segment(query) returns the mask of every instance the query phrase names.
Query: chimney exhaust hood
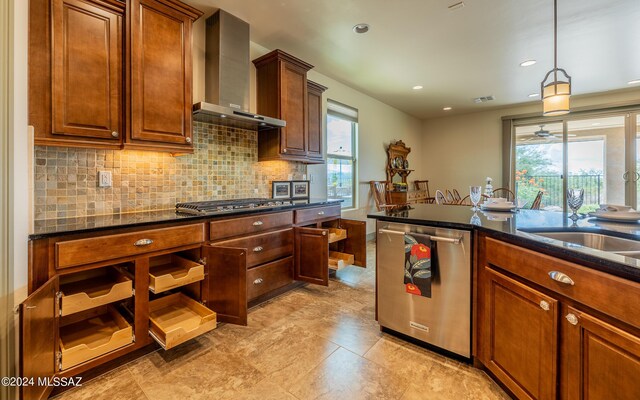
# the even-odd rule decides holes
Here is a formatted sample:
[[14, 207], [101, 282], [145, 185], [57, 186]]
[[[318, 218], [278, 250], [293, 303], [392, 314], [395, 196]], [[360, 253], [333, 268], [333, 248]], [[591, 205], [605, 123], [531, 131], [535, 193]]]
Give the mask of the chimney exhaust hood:
[[200, 102], [193, 105], [193, 120], [197, 121], [254, 130], [260, 130], [286, 127], [285, 121], [248, 112], [249, 106], [250, 40], [249, 25], [240, 19], [222, 10], [218, 11], [206, 20], [205, 94], [205, 102]]

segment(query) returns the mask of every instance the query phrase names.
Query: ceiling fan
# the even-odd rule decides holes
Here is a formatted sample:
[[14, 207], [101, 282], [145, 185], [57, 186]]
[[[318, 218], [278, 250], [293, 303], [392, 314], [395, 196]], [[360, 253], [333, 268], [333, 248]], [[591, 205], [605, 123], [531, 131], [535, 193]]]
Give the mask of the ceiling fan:
[[540, 129], [534, 132], [530, 138], [526, 139], [520, 139], [525, 142], [532, 141], [536, 141], [540, 142], [540, 139], [542, 139], [546, 142], [550, 141], [554, 141], [558, 139], [562, 140], [562, 134], [553, 134], [548, 130], [544, 129], [545, 124], [539, 125]]

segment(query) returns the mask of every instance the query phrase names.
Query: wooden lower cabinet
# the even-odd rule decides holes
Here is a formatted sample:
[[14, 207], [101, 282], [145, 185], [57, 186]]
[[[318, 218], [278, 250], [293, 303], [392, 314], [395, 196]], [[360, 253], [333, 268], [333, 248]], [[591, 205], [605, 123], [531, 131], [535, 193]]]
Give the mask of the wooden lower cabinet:
[[484, 338], [482, 360], [486, 367], [515, 394], [522, 399], [556, 399], [556, 366], [558, 330], [557, 324], [558, 304], [556, 300], [489, 268], [485, 268], [484, 273], [485, 286], [484, 293], [486, 307], [482, 327], [485, 331]]
[[[603, 399], [640, 399], [640, 330], [635, 305], [629, 304], [627, 299], [640, 298], [640, 285], [575, 264], [490, 238], [479, 235], [477, 291], [476, 357], [517, 399]], [[549, 278], [549, 271], [562, 270], [572, 278], [573, 284], [556, 282]], [[597, 289], [598, 293], [590, 298], [584, 294]], [[625, 299], [628, 305], [624, 307], [614, 306]], [[557, 290], [549, 289], [557, 285]]]
[[634, 335], [607, 323], [589, 314], [569, 306], [564, 306], [562, 316], [562, 372], [561, 376], [562, 398], [572, 400], [582, 399], [599, 400], [607, 400], [611, 399], [622, 400], [640, 399], [640, 337]]

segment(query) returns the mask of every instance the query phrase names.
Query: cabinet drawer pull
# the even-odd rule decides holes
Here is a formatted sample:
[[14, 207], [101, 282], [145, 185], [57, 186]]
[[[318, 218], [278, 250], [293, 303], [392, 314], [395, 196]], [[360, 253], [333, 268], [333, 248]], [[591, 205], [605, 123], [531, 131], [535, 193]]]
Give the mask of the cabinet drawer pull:
[[119, 133], [116, 131], [112, 131], [111, 135], [113, 136], [111, 137], [117, 138], [119, 137]]
[[326, 213], [323, 211], [321, 211], [316, 214], [320, 215], [324, 215]]
[[254, 280], [253, 283], [254, 285], [258, 285], [263, 283], [263, 279], [262, 278], [258, 278]]
[[253, 248], [253, 252], [260, 252], [264, 250], [262, 246], [258, 246]]
[[573, 325], [577, 325], [578, 321], [578, 319], [576, 315], [572, 313], [570, 313], [565, 316], [567, 317], [565, 317], [568, 322]]
[[574, 281], [567, 275], [561, 272], [557, 271], [551, 271], [548, 273], [551, 278], [552, 279], [563, 284], [574, 285]]
[[539, 303], [540, 308], [546, 311], [547, 311], [551, 308], [550, 307], [549, 303], [543, 300]]
[[263, 225], [263, 222], [261, 221], [256, 221], [251, 225], [255, 226], [259, 226]]
[[188, 137], [185, 139], [186, 143], [190, 144], [192, 143], [192, 139], [189, 137]]
[[139, 239], [133, 244], [136, 246], [147, 246], [153, 243], [153, 240], [151, 239]]

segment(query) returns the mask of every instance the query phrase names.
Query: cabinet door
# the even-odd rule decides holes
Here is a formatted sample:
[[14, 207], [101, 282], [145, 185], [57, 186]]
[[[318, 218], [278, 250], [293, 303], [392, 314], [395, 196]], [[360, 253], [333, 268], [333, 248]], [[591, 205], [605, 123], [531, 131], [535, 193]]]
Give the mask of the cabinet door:
[[121, 134], [123, 101], [122, 90], [123, 62], [122, 32], [123, 5], [116, 2], [105, 1], [103, 7], [79, 0], [54, 0], [52, 4], [53, 53], [52, 68], [52, 100], [53, 134], [89, 138], [105, 139], [118, 142]]
[[328, 259], [328, 229], [303, 228], [295, 227], [295, 248], [294, 279], [299, 281], [328, 286], [328, 274], [329, 276]]
[[344, 240], [344, 244], [343, 253], [354, 254], [354, 265], [366, 268], [366, 261], [367, 257], [366, 250], [366, 222], [346, 219], [340, 219], [340, 227], [347, 230], [347, 239]]
[[308, 81], [307, 90], [308, 90], [307, 103], [308, 110], [307, 115], [307, 153], [308, 157], [318, 159], [318, 161], [322, 161], [323, 157], [322, 144], [323, 146], [322, 113], [322, 93], [327, 88], [310, 81]]
[[507, 277], [485, 266], [483, 273], [484, 285], [484, 313], [478, 325], [484, 331], [482, 335], [484, 341], [481, 361], [520, 399], [555, 399], [557, 377], [556, 364], [558, 348], [558, 328], [557, 324], [558, 306], [557, 301], [525, 285]]
[[131, 140], [188, 146], [192, 139], [191, 113], [192, 101], [192, 57], [191, 53], [192, 17], [182, 12], [175, 7], [170, 7], [165, 4], [180, 3], [175, 1], [143, 0], [132, 0], [130, 12], [131, 42]]
[[286, 121], [286, 127], [281, 128], [281, 152], [288, 155], [306, 156], [307, 142], [306, 144], [307, 135], [306, 131], [307, 125], [307, 88], [306, 71], [286, 62], [280, 62], [281, 74], [281, 118]]
[[[21, 350], [20, 361], [21, 359], [20, 377], [33, 377], [37, 383], [37, 378], [52, 378], [57, 371], [56, 360], [56, 354], [59, 350], [57, 346], [58, 342], [58, 306], [56, 296], [59, 286], [58, 277], [53, 277], [29, 296], [21, 305], [20, 324]], [[54, 387], [52, 386], [31, 385], [22, 387], [22, 399], [45, 399]]]
[[612, 399], [623, 400], [640, 399], [640, 338], [604, 322], [590, 315], [570, 307], [563, 307], [562, 327], [563, 331], [563, 349], [562, 379], [561, 383], [566, 399], [595, 399], [607, 400]]
[[206, 279], [207, 290], [205, 299], [207, 307], [216, 312], [218, 321], [243, 325], [247, 325], [247, 253], [246, 249], [205, 245], [202, 249], [202, 253], [205, 258], [208, 272]]

